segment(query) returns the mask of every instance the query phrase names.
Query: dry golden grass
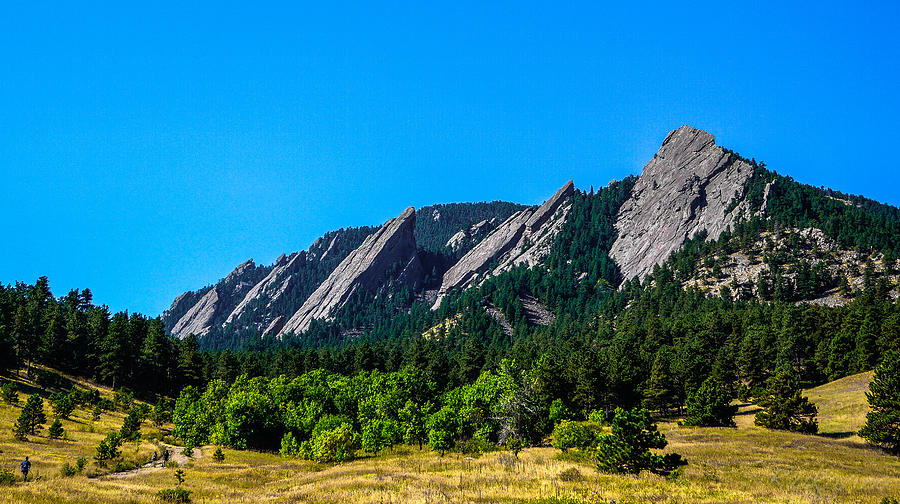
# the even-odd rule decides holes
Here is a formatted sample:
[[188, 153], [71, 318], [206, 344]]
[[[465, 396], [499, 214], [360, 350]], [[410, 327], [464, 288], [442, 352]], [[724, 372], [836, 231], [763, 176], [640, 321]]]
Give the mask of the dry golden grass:
[[[507, 452], [489, 453], [475, 459], [451, 454], [442, 458], [434, 453], [403, 446], [390, 453], [333, 466], [283, 459], [274, 454], [225, 450], [226, 461], [218, 463], [208, 456], [183, 465], [187, 477], [184, 487], [191, 491], [194, 502], [273, 503], [417, 503], [464, 502], [483, 503], [554, 502], [556, 497], [569, 498], [569, 502], [738, 503], [877, 503], [885, 496], [900, 496], [900, 460], [870, 448], [857, 438], [810, 436], [770, 431], [752, 426], [753, 407], [743, 407], [738, 418], [739, 428], [685, 428], [673, 423], [659, 424], [671, 443], [668, 449], [683, 454], [690, 463], [674, 481], [645, 473], [639, 476], [616, 476], [599, 473], [589, 464], [574, 457], [561, 458], [554, 448], [525, 449], [516, 460]], [[58, 473], [58, 465], [80, 453], [90, 456], [103, 434], [72, 431], [73, 442], [56, 446], [42, 438], [26, 445], [12, 441], [11, 432], [5, 428], [0, 433], [4, 468], [18, 461], [26, 448], [34, 453], [35, 467], [44, 477], [38, 482], [0, 487], [0, 501], [34, 503], [80, 502], [155, 503], [155, 493], [176, 483], [171, 470], [143, 473], [125, 479], [73, 477], [63, 479]], [[818, 399], [825, 434], [848, 432], [864, 412], [855, 408], [866, 388], [858, 386], [870, 375], [845, 378], [852, 386], [837, 382], [807, 392]], [[102, 429], [117, 427], [121, 422], [121, 414], [101, 419]], [[11, 424], [10, 406], [0, 406], [0, 422]], [[570, 478], [559, 478], [565, 470]]]

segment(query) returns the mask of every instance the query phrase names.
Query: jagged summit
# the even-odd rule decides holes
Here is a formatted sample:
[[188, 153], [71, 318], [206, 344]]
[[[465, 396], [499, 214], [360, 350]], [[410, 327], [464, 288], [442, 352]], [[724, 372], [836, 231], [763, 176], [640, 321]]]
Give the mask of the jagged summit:
[[753, 173], [753, 167], [716, 145], [712, 134], [689, 126], [682, 126], [668, 134], [658, 152], [644, 168], [632, 191], [632, 196], [620, 207], [615, 226], [618, 236], [609, 253], [617, 262], [624, 278], [641, 277], [652, 271], [653, 266], [666, 260], [671, 253], [681, 248], [686, 239], [705, 229], [714, 240], [728, 227], [734, 224], [748, 209], [742, 203], [729, 211], [729, 205], [734, 200], [743, 198], [746, 182]]
[[324, 282], [319, 286], [284, 325], [279, 332], [279, 336], [291, 333], [299, 333], [305, 331], [314, 319], [327, 319], [333, 309], [342, 307], [357, 290], [370, 291], [377, 290], [385, 279], [387, 272], [397, 263], [402, 263], [401, 282], [414, 284], [421, 281], [422, 269], [418, 256], [414, 232], [416, 215], [414, 207], [409, 207], [397, 217], [386, 222], [378, 231], [367, 237], [363, 243], [340, 263]]

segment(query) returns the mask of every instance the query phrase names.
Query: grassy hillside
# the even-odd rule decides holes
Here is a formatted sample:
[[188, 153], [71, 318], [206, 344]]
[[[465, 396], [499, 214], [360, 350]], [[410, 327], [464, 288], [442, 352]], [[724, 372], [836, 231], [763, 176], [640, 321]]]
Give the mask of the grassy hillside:
[[[900, 460], [870, 448], [855, 436], [844, 436], [861, 425], [866, 409], [864, 393], [872, 374], [864, 372], [808, 391], [807, 395], [818, 403], [823, 436], [808, 436], [764, 430], [753, 425], [754, 406], [744, 406], [737, 418], [738, 428], [685, 428], [673, 423], [659, 424], [671, 443], [667, 449], [683, 454], [690, 463], [676, 480], [645, 474], [636, 477], [599, 474], [589, 463], [562, 456], [552, 448], [525, 449], [516, 460], [509, 452], [495, 452], [473, 458], [460, 455], [439, 456], [435, 453], [402, 446], [391, 453], [334, 466], [282, 459], [276, 454], [226, 450], [222, 464], [207, 456], [182, 464], [187, 477], [183, 486], [193, 492], [193, 502], [333, 502], [356, 503], [385, 502], [423, 503], [430, 502], [528, 502], [797, 503], [822, 502], [877, 503], [885, 496], [900, 496]], [[63, 422], [71, 441], [51, 441], [42, 435], [25, 444], [14, 441], [9, 429], [18, 414], [18, 407], [2, 404], [0, 408], [0, 462], [4, 468], [16, 471], [22, 456], [30, 453], [39, 481], [0, 487], [0, 501], [35, 503], [82, 502], [150, 503], [158, 490], [174, 486], [173, 468], [119, 476], [60, 477], [59, 466], [80, 456], [91, 457], [104, 433], [121, 425], [122, 413], [108, 413], [92, 426], [89, 413], [78, 409], [71, 422]], [[155, 447], [147, 442], [122, 448], [126, 457], [145, 458]], [[144, 434], [164, 434], [144, 424]], [[212, 453], [213, 447], [203, 447], [204, 454]]]

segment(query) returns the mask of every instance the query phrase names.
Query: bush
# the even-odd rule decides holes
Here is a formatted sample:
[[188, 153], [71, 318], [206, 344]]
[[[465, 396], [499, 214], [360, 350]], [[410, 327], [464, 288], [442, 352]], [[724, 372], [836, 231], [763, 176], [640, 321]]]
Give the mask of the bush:
[[552, 434], [553, 439], [552, 446], [564, 452], [571, 448], [585, 449], [592, 445], [595, 439], [594, 433], [586, 426], [577, 422], [566, 420], [562, 420], [557, 425]]
[[519, 458], [518, 457], [519, 452], [523, 449], [523, 443], [521, 438], [510, 436], [504, 444], [505, 448], [510, 451], [514, 454], [515, 458]]
[[[132, 391], [123, 388], [115, 391], [113, 402], [115, 408], [123, 412], [127, 412], [131, 410], [134, 404], [134, 395]], [[106, 409], [112, 409], [111, 407]]]
[[3, 384], [0, 388], [0, 394], [5, 402], [9, 404], [17, 404], [19, 401], [17, 386], [12, 382], [8, 382]]
[[84, 469], [87, 463], [87, 458], [83, 457], [79, 457], [76, 461], [76, 468], [79, 473], [83, 472]]
[[591, 410], [588, 415], [588, 421], [598, 424], [606, 424], [606, 414], [601, 410]]
[[767, 408], [757, 413], [754, 421], [756, 425], [772, 429], [783, 430], [812, 434], [817, 433], [818, 427], [816, 418], [818, 409], [804, 397], [801, 393], [796, 376], [789, 372], [782, 372], [770, 379], [764, 395], [758, 403]]
[[123, 421], [120, 432], [122, 439], [127, 440], [134, 440], [140, 438], [140, 432], [142, 419], [141, 410], [136, 407], [130, 409], [128, 414]]
[[584, 478], [578, 469], [573, 467], [562, 471], [558, 476], [558, 480], [566, 482], [573, 482], [582, 481]]
[[284, 434], [281, 441], [280, 455], [286, 458], [299, 456], [301, 449], [300, 444], [295, 436], [291, 431]]
[[57, 418], [68, 419], [75, 408], [75, 404], [72, 398], [68, 393], [58, 392], [53, 394], [50, 398], [51, 405]]
[[56, 418], [54, 422], [50, 426], [48, 429], [48, 436], [52, 439], [58, 439], [62, 437], [65, 432], [62, 426], [60, 419]]
[[873, 380], [869, 386], [869, 391], [866, 395], [871, 409], [866, 418], [866, 423], [858, 434], [872, 444], [877, 445], [893, 453], [900, 453], [900, 399], [900, 355], [896, 352], [888, 352], [875, 371]]
[[5, 470], [0, 470], [0, 485], [11, 485], [17, 483], [19, 479], [13, 472], [3, 469]]
[[110, 432], [106, 437], [98, 446], [96, 450], [95, 460], [100, 467], [105, 467], [108, 461], [119, 457], [121, 453], [118, 449], [122, 442], [122, 438], [118, 432]]
[[625, 410], [617, 407], [612, 418], [612, 433], [604, 435], [600, 438], [596, 448], [598, 469], [613, 473], [622, 473], [637, 474], [644, 470], [663, 475], [667, 475], [685, 463], [680, 455], [672, 453], [664, 455], [653, 454], [650, 450], [666, 448], [667, 442], [664, 435], [658, 432], [656, 424], [652, 420], [650, 414], [646, 409]]
[[71, 465], [71, 464], [67, 462], [63, 464], [60, 470], [61, 476], [65, 477], [69, 477], [73, 476], [78, 473], [78, 471], [75, 466]]
[[217, 447], [217, 448], [213, 454], [213, 458], [216, 462], [220, 463], [224, 462], [225, 458], [224, 454], [221, 448], [222, 447]]
[[733, 418], [737, 411], [737, 406], [732, 406], [729, 394], [714, 378], [710, 377], [705, 380], [698, 390], [688, 396], [686, 407], [686, 415], [683, 425], [692, 426], [725, 427], [735, 427]]
[[319, 462], [342, 462], [347, 461], [353, 458], [359, 446], [358, 436], [353, 430], [350, 424], [344, 423], [335, 428], [317, 433], [311, 441], [312, 458]]
[[99, 420], [101, 416], [102, 410], [101, 406], [98, 404], [93, 408], [92, 413], [92, 421], [96, 421], [95, 422]]
[[551, 404], [549, 412], [549, 418], [554, 426], [555, 425], [564, 420], [571, 420], [574, 418], [574, 414], [571, 409], [567, 407], [561, 399], [555, 399]]
[[157, 498], [163, 502], [175, 504], [187, 504], [191, 502], [190, 496], [191, 492], [183, 488], [176, 488], [172, 489], [166, 489], [159, 491], [156, 495]]

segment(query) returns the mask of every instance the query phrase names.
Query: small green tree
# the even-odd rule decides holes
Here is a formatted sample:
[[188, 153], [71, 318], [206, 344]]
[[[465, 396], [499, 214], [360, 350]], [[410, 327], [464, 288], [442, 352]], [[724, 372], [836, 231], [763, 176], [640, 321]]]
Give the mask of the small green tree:
[[363, 427], [362, 432], [361, 441], [362, 447], [365, 452], [377, 455], [377, 453], [383, 449], [386, 444], [383, 435], [383, 422], [379, 420], [372, 420]]
[[151, 415], [151, 420], [157, 427], [171, 421], [171, 412], [167, 409], [163, 400], [159, 399], [154, 406]]
[[50, 398], [51, 405], [57, 418], [68, 419], [73, 411], [75, 406], [75, 404], [71, 396], [66, 393], [58, 392], [53, 394]]
[[562, 420], [555, 427], [552, 434], [553, 438], [552, 445], [555, 448], [565, 452], [572, 448], [585, 449], [591, 446], [595, 440], [595, 434], [590, 428], [578, 422], [567, 420]]
[[132, 408], [123, 421], [120, 432], [122, 439], [131, 441], [140, 437], [141, 423], [141, 412], [136, 408]]
[[523, 442], [519, 437], [508, 437], [504, 445], [505, 448], [510, 451], [514, 454], [515, 458], [518, 458], [518, 455], [523, 448]]
[[12, 382], [8, 382], [3, 384], [0, 388], [0, 395], [2, 395], [3, 400], [8, 404], [17, 404], [19, 401], [17, 386]]
[[549, 411], [549, 419], [554, 426], [564, 420], [572, 420], [574, 417], [574, 413], [561, 399], [557, 398], [551, 403]]
[[701, 385], [698, 390], [688, 396], [686, 404], [686, 416], [682, 425], [693, 426], [724, 427], [731, 427], [735, 426], [733, 418], [739, 407], [731, 405], [731, 397], [715, 378], [709, 377]]
[[220, 463], [224, 462], [225, 458], [225, 456], [221, 448], [222, 447], [217, 447], [217, 448], [213, 454], [213, 458], [216, 462]]
[[102, 412], [102, 407], [98, 404], [96, 404], [92, 411], [92, 415], [91, 419], [95, 422], [99, 420], [101, 416]]
[[48, 436], [52, 439], [58, 439], [62, 437], [64, 433], [64, 430], [61, 422], [59, 418], [56, 418], [54, 422], [50, 426], [48, 429]]
[[864, 438], [870, 443], [881, 447], [893, 453], [900, 453], [900, 351], [890, 351], [884, 355], [882, 362], [876, 367], [873, 380], [870, 384], [866, 396], [871, 409], [866, 418], [866, 423], [859, 432], [860, 436]]
[[455, 446], [455, 440], [457, 429], [457, 415], [449, 409], [443, 408], [430, 416], [428, 423], [428, 443], [430, 448], [434, 451], [440, 452], [441, 457]]
[[43, 401], [38, 394], [34, 394], [29, 397], [20, 414], [17, 423], [27, 433], [34, 435], [42, 424], [46, 423], [46, 417], [43, 406]]
[[320, 432], [312, 439], [312, 445], [313, 457], [320, 462], [344, 462], [353, 458], [359, 446], [359, 442], [357, 433], [353, 431], [352, 426], [347, 423], [342, 423], [336, 428]]
[[645, 470], [665, 476], [686, 463], [679, 454], [672, 453], [662, 455], [654, 454], [649, 450], [666, 448], [667, 442], [664, 435], [658, 432], [657, 427], [646, 409], [625, 410], [617, 407], [612, 420], [612, 432], [600, 437], [596, 448], [598, 469], [613, 473], [622, 473], [637, 474]]
[[816, 418], [818, 409], [802, 395], [796, 376], [790, 371], [783, 371], [770, 379], [767, 385], [765, 395], [758, 403], [766, 408], [757, 413], [754, 420], [755, 424], [766, 428], [812, 434], [817, 432], [818, 426]]
[[98, 465], [102, 467], [106, 467], [108, 461], [119, 457], [122, 453], [118, 449], [122, 442], [121, 435], [117, 432], [110, 432], [100, 443], [97, 448], [94, 458]]
[[292, 432], [286, 432], [282, 438], [280, 448], [280, 455], [285, 458], [296, 457], [300, 452], [300, 444], [295, 436]]

